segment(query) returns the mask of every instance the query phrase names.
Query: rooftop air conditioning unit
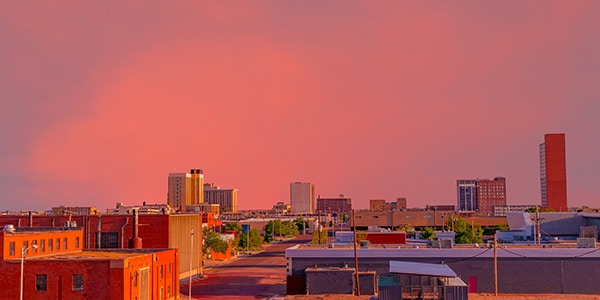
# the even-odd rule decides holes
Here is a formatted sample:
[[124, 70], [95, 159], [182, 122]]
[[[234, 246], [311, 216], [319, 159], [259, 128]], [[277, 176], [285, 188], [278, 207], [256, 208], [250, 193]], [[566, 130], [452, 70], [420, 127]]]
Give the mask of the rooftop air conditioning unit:
[[4, 225], [3, 231], [5, 231], [10, 233], [14, 233], [16, 229], [15, 229], [14, 225], [10, 224], [5, 224], [7, 225]]

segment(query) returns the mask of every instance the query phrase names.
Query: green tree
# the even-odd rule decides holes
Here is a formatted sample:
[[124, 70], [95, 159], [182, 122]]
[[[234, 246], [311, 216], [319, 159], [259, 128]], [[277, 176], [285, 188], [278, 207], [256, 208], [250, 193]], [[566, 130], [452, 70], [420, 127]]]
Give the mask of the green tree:
[[420, 232], [420, 237], [423, 239], [429, 240], [433, 240], [435, 237], [435, 233], [434, 229], [430, 227], [426, 227], [425, 229]]
[[293, 222], [296, 226], [298, 230], [298, 232], [300, 232], [304, 231], [304, 228], [308, 227], [307, 222], [305, 222], [303, 218], [300, 217], [296, 219]]
[[239, 241], [238, 248], [240, 251], [251, 250], [256, 250], [261, 247], [262, 241], [262, 237], [260, 234], [259, 230], [253, 228], [246, 234], [244, 234], [240, 235], [240, 239]]
[[202, 233], [204, 234], [203, 253], [205, 257], [209, 254], [211, 250], [216, 252], [225, 253], [229, 247], [229, 243], [221, 240], [219, 234], [209, 230], [206, 230]]
[[454, 228], [455, 236], [455, 241], [457, 244], [480, 243], [482, 242], [483, 228], [479, 225], [473, 225], [467, 222], [464, 218], [456, 216], [451, 219], [449, 224], [450, 228]]
[[242, 227], [239, 223], [235, 222], [229, 222], [225, 224], [224, 229], [225, 232], [230, 231], [235, 231], [236, 233], [236, 235], [242, 233]]
[[327, 236], [328, 234], [326, 226], [320, 229], [322, 230], [315, 230], [313, 231], [312, 244], [327, 244]]
[[499, 225], [491, 226], [490, 226], [483, 228], [483, 234], [481, 235], [490, 236], [491, 236], [495, 234], [497, 230], [508, 230], [509, 228], [508, 224], [497, 224]]
[[281, 223], [282, 225], [283, 234], [286, 236], [296, 235], [299, 234], [299, 230], [295, 223], [294, 223], [291, 221], [285, 221]]

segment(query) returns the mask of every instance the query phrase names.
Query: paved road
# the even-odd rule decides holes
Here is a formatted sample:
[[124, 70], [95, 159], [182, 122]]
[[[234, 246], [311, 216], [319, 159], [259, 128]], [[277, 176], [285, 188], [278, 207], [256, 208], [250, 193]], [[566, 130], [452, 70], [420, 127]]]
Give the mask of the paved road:
[[[242, 256], [230, 262], [205, 268], [206, 279], [197, 280], [192, 283], [192, 299], [198, 299], [268, 299], [284, 297], [286, 288], [285, 283], [286, 272], [285, 249], [297, 244], [309, 242], [311, 237], [307, 235], [301, 235], [297, 238], [265, 246], [265, 251], [249, 256]], [[188, 283], [182, 283], [181, 288], [181, 299], [188, 299]]]

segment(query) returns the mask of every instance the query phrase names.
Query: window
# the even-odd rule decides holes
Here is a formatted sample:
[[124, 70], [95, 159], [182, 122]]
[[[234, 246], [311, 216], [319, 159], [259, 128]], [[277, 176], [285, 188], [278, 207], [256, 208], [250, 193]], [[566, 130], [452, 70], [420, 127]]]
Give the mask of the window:
[[68, 248], [68, 242], [67, 244], [68, 239], [67, 238], [63, 238], [63, 249], [67, 250]]
[[79, 241], [80, 243], [79, 238], [80, 237], [75, 237], [75, 247], [76, 249], [80, 248]]
[[100, 235], [100, 248], [119, 248], [119, 233], [117, 232], [101, 232]]
[[41, 252], [45, 252], [45, 247], [46, 243], [45, 245], [46, 240], [42, 240], [44, 239], [40, 240], [40, 250]]
[[137, 271], [133, 273], [133, 285], [134, 287], [137, 286], [138, 279], [138, 275]]
[[36, 290], [39, 291], [46, 291], [46, 280], [47, 278], [45, 274], [37, 274], [36, 277]]
[[[27, 254], [29, 245], [29, 242], [28, 241], [24, 241], [23, 244], [23, 249], [22, 247], [21, 251], [22, 256], [23, 254]], [[27, 250], [27, 252], [23, 252], [26, 250]]]
[[163, 265], [160, 265], [159, 270], [159, 274], [160, 278], [163, 278], [164, 274], [164, 270]]
[[10, 242], [9, 251], [9, 256], [14, 256], [15, 254], [15, 242]]
[[61, 246], [60, 248], [60, 238], [57, 238], [56, 241], [56, 250], [60, 250]]
[[73, 274], [73, 290], [78, 291], [80, 291], [84, 289], [84, 278], [83, 274]]
[[48, 239], [48, 249], [49, 251], [53, 251], [53, 239]]
[[32, 251], [33, 253], [37, 253], [37, 240], [33, 240], [32, 243]]

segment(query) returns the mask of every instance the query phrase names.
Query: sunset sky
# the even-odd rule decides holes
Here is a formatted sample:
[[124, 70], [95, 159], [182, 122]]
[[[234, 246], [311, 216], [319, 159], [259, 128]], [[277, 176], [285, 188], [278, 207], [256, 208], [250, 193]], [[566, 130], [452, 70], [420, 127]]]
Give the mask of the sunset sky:
[[166, 203], [168, 173], [204, 169], [205, 180], [225, 188], [237, 188], [239, 209], [270, 208], [277, 201], [289, 202], [289, 183], [296, 181], [313, 181], [320, 197], [351, 196], [355, 208], [367, 208], [369, 199], [407, 198], [409, 207], [456, 203], [456, 179], [506, 177], [508, 204], [540, 204], [538, 147], [545, 133], [566, 133], [568, 206], [600, 206], [600, 3], [596, 1], [144, 1], [124, 3], [120, 1], [4, 1], [0, 3], [0, 210], [45, 210], [57, 205], [111, 207], [116, 204]]

